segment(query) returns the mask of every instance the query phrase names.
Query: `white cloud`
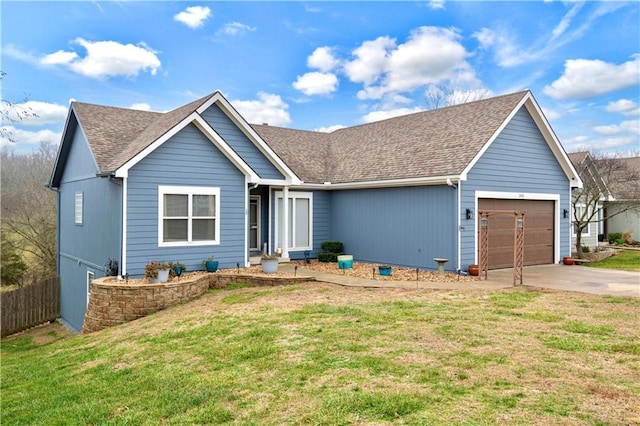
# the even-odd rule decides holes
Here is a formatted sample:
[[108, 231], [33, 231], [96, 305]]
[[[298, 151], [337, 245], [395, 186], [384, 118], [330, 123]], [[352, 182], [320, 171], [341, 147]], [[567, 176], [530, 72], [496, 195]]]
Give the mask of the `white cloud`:
[[296, 81], [293, 83], [293, 87], [308, 96], [315, 95], [326, 95], [335, 92], [337, 89], [338, 83], [338, 79], [336, 75], [332, 73], [310, 72], [298, 77]]
[[130, 106], [130, 109], [145, 111], [151, 111], [151, 106], [147, 103], [135, 103]]
[[401, 108], [386, 110], [373, 111], [362, 117], [362, 122], [369, 123], [386, 119], [409, 114], [419, 112], [422, 110], [417, 107], [413, 108]]
[[555, 120], [563, 116], [564, 115], [555, 110], [543, 107], [542, 109], [544, 114], [548, 121], [549, 120]]
[[565, 14], [559, 24], [553, 29], [551, 40], [555, 39], [562, 35], [568, 28], [572, 20], [582, 8], [584, 5], [584, 3], [575, 3], [568, 13]]
[[258, 29], [255, 27], [251, 27], [245, 24], [238, 22], [233, 22], [225, 25], [216, 32], [216, 35], [221, 35], [236, 36], [243, 33], [250, 32], [254, 32]]
[[230, 102], [248, 122], [260, 124], [265, 123], [276, 126], [285, 126], [291, 123], [291, 119], [287, 110], [289, 106], [282, 99], [279, 95], [271, 94], [260, 91], [257, 95], [258, 99], [246, 101], [240, 100], [234, 100]]
[[9, 141], [9, 139], [5, 137], [0, 138], [0, 146], [9, 146], [18, 147], [26, 145], [38, 145], [42, 142], [50, 142], [56, 144], [60, 142], [62, 134], [61, 132], [55, 132], [47, 129], [36, 131], [29, 131], [14, 127], [15, 126], [3, 126], [3, 135], [8, 133], [14, 142]]
[[[36, 101], [28, 101], [23, 103], [15, 104], [14, 108], [11, 108], [8, 113], [8, 117], [9, 121], [17, 122], [19, 121], [21, 125], [32, 126], [39, 126], [47, 124], [64, 122], [67, 115], [68, 108], [59, 104]], [[28, 116], [21, 120], [17, 113], [24, 113]]]
[[483, 28], [471, 35], [478, 40], [481, 49], [486, 50], [493, 49], [495, 61], [500, 67], [513, 67], [535, 59], [538, 55], [529, 52], [519, 46], [514, 35], [503, 29], [497, 29]]
[[352, 52], [355, 59], [345, 64], [344, 69], [347, 76], [351, 81], [358, 83], [371, 84], [377, 81], [387, 68], [387, 64], [390, 53], [396, 46], [395, 40], [388, 37], [379, 37], [375, 40], [365, 41], [357, 48]]
[[334, 125], [326, 127], [315, 128], [314, 131], [326, 133], [331, 133], [337, 130], [341, 129], [346, 128], [346, 126], [338, 124], [339, 125]]
[[444, 81], [455, 81], [458, 86], [478, 85], [475, 73], [466, 61], [468, 54], [460, 42], [460, 35], [457, 30], [432, 27], [421, 27], [412, 31], [410, 36], [406, 42], [395, 47], [395, 42], [387, 38], [379, 38], [368, 46], [366, 42], [354, 52], [356, 59], [344, 67], [352, 82], [365, 82], [365, 88], [358, 93], [359, 99], [380, 99], [389, 93], [410, 92], [422, 86], [440, 83]]
[[211, 11], [209, 7], [197, 6], [189, 6], [184, 11], [180, 12], [174, 16], [174, 20], [182, 23], [193, 29], [201, 27], [205, 22], [211, 15]]
[[116, 76], [126, 76], [131, 77], [136, 76], [141, 72], [149, 71], [154, 76], [161, 65], [156, 52], [143, 43], [137, 45], [129, 44], [123, 44], [113, 41], [103, 41], [91, 42], [78, 37], [74, 42], [84, 48], [87, 53], [85, 57], [80, 57], [77, 53], [60, 50], [54, 53], [43, 56], [40, 60], [41, 65], [55, 65], [64, 66], [81, 75], [97, 79]]
[[444, 3], [445, 5], [445, 0], [430, 0], [428, 4], [429, 8], [433, 9], [434, 10], [441, 10], [445, 9]]
[[555, 99], [584, 99], [634, 86], [640, 84], [640, 54], [633, 54], [632, 60], [618, 65], [600, 60], [572, 59], [566, 61], [564, 74], [550, 85], [544, 88], [542, 92]]
[[595, 126], [593, 129], [595, 132], [601, 135], [612, 135], [619, 134], [621, 131], [620, 126], [613, 124], [615, 125], [609, 125]]
[[626, 99], [621, 99], [614, 102], [609, 102], [605, 109], [608, 112], [617, 113], [621, 114], [625, 116], [635, 116], [640, 115], [640, 105], [636, 102]]
[[329, 72], [336, 68], [339, 64], [339, 60], [334, 57], [331, 47], [323, 46], [325, 47], [320, 47], [314, 50], [314, 52], [308, 57], [307, 62], [308, 67], [317, 69], [325, 73]]

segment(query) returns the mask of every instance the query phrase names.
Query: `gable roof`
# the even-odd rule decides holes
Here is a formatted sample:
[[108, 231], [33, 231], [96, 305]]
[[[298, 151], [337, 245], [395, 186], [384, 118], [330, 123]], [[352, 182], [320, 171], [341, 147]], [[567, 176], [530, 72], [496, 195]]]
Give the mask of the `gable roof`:
[[[186, 124], [193, 123], [240, 168], [257, 180], [257, 175], [205, 121], [199, 114], [216, 101], [243, 132], [283, 173], [291, 183], [346, 185], [361, 184], [381, 186], [407, 183], [443, 183], [449, 179], [457, 181], [466, 179], [466, 174], [523, 105], [528, 110], [573, 186], [582, 185], [579, 177], [530, 92], [523, 91], [444, 108], [411, 114], [325, 133], [291, 129], [266, 125], [249, 125], [222, 95], [217, 91], [167, 113], [160, 113], [101, 106], [74, 102], [70, 112], [85, 133], [101, 173], [114, 173], [118, 176], [126, 176], [127, 170]], [[69, 118], [64, 133], [66, 138], [73, 127]], [[57, 159], [54, 174], [58, 166]]]
[[612, 183], [610, 188], [617, 201], [640, 201], [640, 157], [629, 157], [627, 158], [618, 158], [615, 160], [620, 162], [622, 167], [617, 172], [622, 175]]
[[[515, 93], [439, 109], [411, 114], [338, 130], [327, 134], [260, 125], [252, 126], [260, 135], [293, 170], [306, 183], [328, 183], [337, 184], [415, 179], [465, 179], [466, 173], [520, 107], [524, 104], [534, 118], [541, 115], [529, 91]], [[577, 174], [572, 167], [558, 141], [543, 117], [538, 117], [537, 124], [547, 127], [545, 138], [568, 176], [579, 182]]]
[[[54, 187], [58, 186], [70, 147], [70, 139], [77, 128], [81, 128], [89, 144], [100, 174], [114, 174], [120, 177], [126, 176], [130, 168], [170, 137], [189, 123], [196, 125], [210, 141], [214, 143], [241, 171], [250, 177], [251, 182], [259, 181], [259, 177], [251, 168], [209, 125], [200, 115], [199, 108], [218, 102], [229, 112], [231, 107], [218, 90], [211, 94], [168, 112], [164, 113], [144, 111], [74, 102], [71, 107], [49, 186]], [[300, 181], [255, 133], [250, 139], [273, 161], [287, 179], [296, 182]], [[235, 120], [244, 133], [253, 133], [253, 129], [243, 120]]]

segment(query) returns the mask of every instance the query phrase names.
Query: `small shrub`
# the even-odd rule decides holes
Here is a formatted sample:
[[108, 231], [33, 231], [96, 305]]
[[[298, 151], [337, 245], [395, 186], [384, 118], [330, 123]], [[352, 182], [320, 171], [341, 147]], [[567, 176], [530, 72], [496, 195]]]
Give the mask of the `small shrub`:
[[337, 262], [337, 258], [339, 254], [340, 253], [322, 252], [318, 254], [318, 261], [321, 262]]
[[342, 252], [343, 250], [343, 243], [339, 241], [323, 241], [320, 246], [323, 252], [335, 253], [337, 254]]
[[624, 241], [627, 244], [631, 244], [633, 241], [633, 237], [632, 239], [633, 232], [630, 230], [626, 230], [622, 233], [621, 237]]
[[622, 234], [620, 233], [609, 233], [608, 235], [608, 239], [609, 243], [613, 243], [622, 238]]
[[622, 245], [625, 244], [625, 240], [622, 238], [620, 238], [615, 240], [616, 244]]
[[590, 252], [590, 248], [587, 246], [582, 246], [582, 252], [584, 253], [588, 253]]

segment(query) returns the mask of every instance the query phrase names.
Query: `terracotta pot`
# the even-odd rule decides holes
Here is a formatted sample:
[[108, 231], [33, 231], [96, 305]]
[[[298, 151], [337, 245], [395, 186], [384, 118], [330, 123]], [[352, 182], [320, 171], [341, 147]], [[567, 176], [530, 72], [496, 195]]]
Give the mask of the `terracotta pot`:
[[469, 265], [468, 267], [468, 271], [469, 275], [474, 276], [479, 276], [480, 272], [479, 265], [473, 264], [475, 265]]
[[570, 257], [563, 257], [563, 264], [566, 265], [574, 265], [574, 259]]

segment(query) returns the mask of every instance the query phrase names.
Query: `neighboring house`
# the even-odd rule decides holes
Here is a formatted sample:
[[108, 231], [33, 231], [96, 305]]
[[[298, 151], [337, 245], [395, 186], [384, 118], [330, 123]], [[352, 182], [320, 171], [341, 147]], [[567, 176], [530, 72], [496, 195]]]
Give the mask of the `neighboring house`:
[[[616, 199], [605, 203], [605, 209], [610, 219], [606, 221], [605, 226], [606, 233], [620, 233], [631, 232], [633, 240], [640, 241], [640, 157], [618, 158], [623, 165], [622, 172], [632, 175], [632, 178], [622, 178], [616, 180], [611, 189]], [[616, 215], [621, 209], [628, 209], [625, 211]], [[631, 204], [635, 208], [629, 208]]]
[[[284, 258], [301, 259], [305, 251], [316, 257], [322, 241], [339, 239], [355, 260], [436, 269], [435, 257], [448, 258], [447, 269], [454, 270], [478, 262], [478, 210], [525, 211], [525, 265], [555, 263], [571, 252], [571, 222], [564, 214], [570, 207], [571, 188], [581, 186], [581, 181], [531, 93], [526, 91], [465, 104], [403, 116], [326, 133], [287, 129], [264, 125], [250, 126], [219, 91], [165, 114], [76, 103], [72, 103], [49, 186], [58, 192], [58, 266], [62, 284], [61, 315], [67, 326], [80, 331], [87, 302], [90, 278], [102, 276], [107, 258], [118, 259], [121, 273], [140, 278], [149, 260], [182, 261], [189, 270], [198, 270], [203, 259], [214, 254], [222, 268], [249, 265], [250, 254], [258, 254], [266, 245], [268, 252], [281, 252]], [[490, 219], [489, 260], [491, 269], [513, 266], [513, 216], [497, 216]]]
[[581, 246], [593, 249], [598, 246], [598, 234], [603, 233], [604, 223], [604, 214], [603, 210], [605, 201], [613, 199], [613, 198], [605, 181], [598, 170], [597, 161], [587, 152], [568, 153], [569, 158], [584, 184], [582, 188], [577, 188], [573, 191], [572, 198], [573, 202], [571, 210], [572, 228], [572, 247], [575, 247], [577, 229], [576, 222], [588, 222], [586, 227], [583, 228], [581, 234]]

